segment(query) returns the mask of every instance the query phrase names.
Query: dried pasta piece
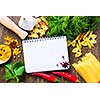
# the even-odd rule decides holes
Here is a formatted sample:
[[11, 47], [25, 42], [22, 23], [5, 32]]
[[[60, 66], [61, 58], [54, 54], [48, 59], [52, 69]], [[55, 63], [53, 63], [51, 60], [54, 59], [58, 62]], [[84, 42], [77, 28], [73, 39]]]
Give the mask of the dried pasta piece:
[[5, 40], [10, 42], [11, 40], [12, 42], [12, 37], [7, 36], [3, 38], [5, 39]]
[[13, 55], [17, 55], [21, 53], [22, 52], [18, 49], [20, 48], [15, 48], [13, 51]]
[[75, 47], [76, 45], [76, 40], [72, 41], [72, 46]]
[[27, 36], [30, 38], [38, 38], [39, 37], [38, 34], [34, 33], [30, 33], [32, 34]]
[[[36, 18], [36, 25], [35, 26], [28, 36], [30, 38], [37, 38], [42, 37], [46, 34], [45, 33], [48, 29], [48, 25], [46, 23], [48, 22], [45, 22], [44, 18], [42, 16], [41, 18]], [[44, 19], [40, 19], [42, 18], [43, 18]]]
[[67, 42], [67, 46], [71, 46], [72, 44], [72, 43], [69, 39]]
[[[74, 47], [72, 51], [74, 54], [75, 52], [75, 57], [80, 57], [82, 54], [81, 50], [82, 52], [81, 48], [82, 50], [82, 46], [88, 46], [90, 49], [95, 46], [93, 45], [97, 43], [96, 38], [98, 36], [92, 33], [94, 32], [90, 31], [86, 32], [88, 33], [83, 32], [85, 33], [79, 34], [76, 38], [76, 39], [71, 42], [72, 41], [68, 41], [68, 46], [72, 46], [71, 45]], [[80, 51], [79, 52], [79, 50], [80, 50]]]
[[75, 55], [76, 58], [81, 56], [83, 54], [81, 52], [77, 52]]
[[75, 47], [72, 51], [74, 54], [75, 52], [75, 57], [80, 57], [82, 54], [81, 49], [77, 43], [76, 49]]

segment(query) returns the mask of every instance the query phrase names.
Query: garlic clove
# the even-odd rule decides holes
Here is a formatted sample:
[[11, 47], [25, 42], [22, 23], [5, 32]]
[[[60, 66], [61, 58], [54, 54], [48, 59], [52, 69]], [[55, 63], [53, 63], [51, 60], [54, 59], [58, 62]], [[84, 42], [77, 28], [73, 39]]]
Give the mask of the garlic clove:
[[29, 31], [31, 31], [36, 24], [36, 19], [34, 17], [30, 16], [21, 16], [21, 17], [18, 24], [22, 29]]

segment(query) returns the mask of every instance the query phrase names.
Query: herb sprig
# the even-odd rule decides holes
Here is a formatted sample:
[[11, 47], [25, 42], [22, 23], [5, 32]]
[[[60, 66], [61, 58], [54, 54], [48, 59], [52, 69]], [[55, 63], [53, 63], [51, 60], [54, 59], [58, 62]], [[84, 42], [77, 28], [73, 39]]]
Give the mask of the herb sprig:
[[8, 64], [5, 65], [5, 72], [4, 79], [7, 81], [11, 80], [15, 80], [17, 83], [21, 81], [20, 80], [19, 76], [22, 76], [24, 72], [25, 67], [24, 69], [24, 63], [20, 61], [18, 61], [13, 64], [8, 63]]

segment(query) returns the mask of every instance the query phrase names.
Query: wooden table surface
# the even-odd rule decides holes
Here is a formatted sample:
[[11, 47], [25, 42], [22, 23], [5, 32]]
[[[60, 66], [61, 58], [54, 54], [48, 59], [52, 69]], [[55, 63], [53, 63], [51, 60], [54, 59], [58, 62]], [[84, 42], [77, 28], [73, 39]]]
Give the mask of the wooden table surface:
[[[89, 47], [85, 47], [82, 49], [83, 53], [83, 57], [85, 53], [92, 52], [98, 59], [100, 62], [100, 26], [99, 24], [99, 29], [93, 32], [97, 35], [97, 44], [95, 44], [94, 48], [90, 49], [87, 48]], [[18, 40], [21, 45], [21, 41], [20, 39], [16, 34], [5, 27], [4, 26], [0, 24], [0, 44], [3, 44], [4, 42], [4, 37], [7, 35], [12, 36], [14, 38], [18, 39]], [[23, 77], [22, 78], [22, 82], [27, 83], [47, 83], [49, 82], [39, 77], [35, 76], [34, 77], [30, 74], [24, 73]], [[75, 58], [73, 52], [72, 54], [72, 49], [74, 48], [70, 47], [68, 48], [69, 54], [70, 64], [72, 64], [78, 61], [80, 58]], [[0, 65], [0, 81], [1, 83], [5, 83], [8, 81], [5, 81], [3, 77], [4, 77], [5, 71], [4, 67], [5, 67], [4, 65]], [[73, 67], [70, 67], [70, 68], [67, 72], [71, 73], [77, 76], [82, 83], [86, 82], [81, 78], [83, 77], [80, 77], [76, 71], [75, 71]], [[18, 26], [18, 23], [20, 16], [10, 16], [10, 17]], [[19, 60], [23, 61], [23, 53], [21, 53], [21, 58], [19, 59], [15, 59], [11, 58], [9, 62], [11, 63], [15, 63], [14, 62]], [[71, 83], [71, 81], [69, 81], [61, 77], [56, 76], [59, 80], [60, 78], [60, 82], [63, 83]]]

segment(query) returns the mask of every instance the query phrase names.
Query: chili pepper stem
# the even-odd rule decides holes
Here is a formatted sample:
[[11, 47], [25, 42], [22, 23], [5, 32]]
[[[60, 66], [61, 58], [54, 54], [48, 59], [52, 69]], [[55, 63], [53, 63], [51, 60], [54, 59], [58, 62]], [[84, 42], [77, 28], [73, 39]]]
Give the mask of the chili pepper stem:
[[100, 81], [96, 82], [99, 83], [100, 83]]
[[53, 82], [58, 83], [61, 81], [59, 79], [54, 79], [56, 80]]
[[76, 80], [77, 83], [82, 83], [78, 80]]

